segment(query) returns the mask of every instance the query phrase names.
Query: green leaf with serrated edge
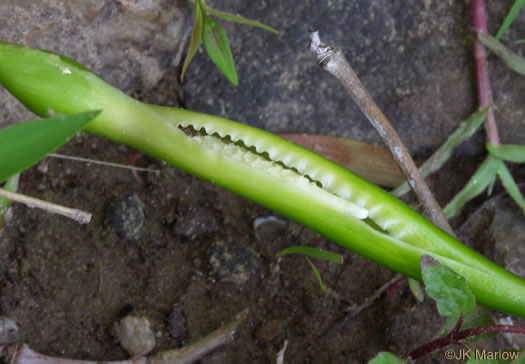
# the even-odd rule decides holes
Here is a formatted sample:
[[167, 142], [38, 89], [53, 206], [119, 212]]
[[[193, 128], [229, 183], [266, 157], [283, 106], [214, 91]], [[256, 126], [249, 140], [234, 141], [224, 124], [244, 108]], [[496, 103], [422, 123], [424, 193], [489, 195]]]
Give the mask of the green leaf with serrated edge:
[[[487, 309], [476, 304], [475, 309], [470, 312], [464, 315], [462, 324], [459, 330], [463, 330], [477, 327], [490, 326], [494, 325], [494, 322], [491, 317]], [[447, 317], [445, 322], [438, 332], [438, 336], [445, 336], [449, 334], [455, 327], [457, 323], [458, 319], [457, 317]], [[474, 342], [483, 339], [490, 338], [496, 334], [485, 334], [481, 335], [465, 339], [470, 342]]]
[[525, 146], [523, 145], [502, 144], [496, 145], [490, 144], [486, 144], [486, 147], [490, 154], [497, 158], [510, 162], [517, 163], [525, 163]]
[[234, 86], [238, 86], [238, 80], [232, 55], [228, 40], [225, 32], [221, 25], [208, 16], [203, 13], [203, 26], [202, 37], [204, 46], [210, 58], [223, 73], [226, 77]]
[[499, 168], [497, 173], [502, 183], [506, 190], [514, 201], [520, 206], [525, 214], [525, 200], [522, 195], [520, 190], [516, 184], [512, 176], [508, 170], [505, 164], [502, 162]]
[[299, 254], [321, 260], [326, 261], [337, 263], [342, 263], [343, 259], [342, 255], [328, 251], [318, 248], [309, 247], [303, 246], [292, 246], [278, 252], [276, 255], [278, 257], [288, 254]]
[[275, 29], [259, 22], [248, 19], [240, 15], [237, 15], [217, 10], [209, 7], [205, 5], [205, 9], [207, 13], [211, 15], [222, 19], [228, 21], [248, 25], [261, 28], [274, 33], [278, 35], [278, 31]]
[[0, 183], [5, 181], [9, 177], [30, 167], [50, 153], [54, 151], [64, 144], [90, 121], [97, 116], [100, 112], [89, 112], [85, 113], [67, 116], [61, 116], [48, 119], [36, 120], [19, 124], [6, 128], [0, 129]]
[[318, 270], [311, 260], [306, 256], [305, 257], [305, 258], [309, 264], [320, 286], [321, 291], [325, 291], [325, 288], [323, 283], [322, 278]]
[[477, 34], [479, 41], [498, 56], [505, 64], [508, 68], [522, 75], [525, 75], [525, 59], [517, 54], [513, 52], [493, 37], [492, 36], [483, 34], [478, 32]]
[[521, 8], [525, 3], [525, 0], [515, 0], [509, 12], [504, 20], [495, 37], [495, 38], [499, 40], [504, 33], [510, 26], [518, 14]]
[[406, 363], [406, 360], [400, 358], [389, 352], [379, 352], [374, 358], [368, 361], [368, 364], [401, 364]]
[[445, 217], [449, 219], [457, 215], [466, 203], [480, 194], [489, 186], [496, 177], [496, 174], [502, 161], [489, 155], [459, 193], [447, 204], [443, 210]]
[[181, 74], [181, 82], [183, 82], [185, 73], [191, 61], [197, 52], [199, 48], [201, 42], [202, 36], [203, 18], [199, 0], [196, 0], [195, 2], [193, 26], [191, 35], [190, 46], [188, 53], [184, 62]]
[[428, 295], [433, 298], [436, 302], [439, 313], [443, 316], [457, 318], [461, 315], [466, 315], [474, 309], [475, 305], [475, 298], [470, 289], [465, 279], [449, 268], [445, 266], [435, 259], [427, 255], [423, 255], [421, 259], [422, 277]]
[[411, 278], [408, 278], [408, 282], [409, 288], [412, 293], [418, 302], [420, 303], [424, 301], [424, 295], [423, 291], [419, 282]]
[[[472, 136], [482, 125], [486, 117], [489, 106], [488, 106], [474, 113], [466, 120], [460, 123], [458, 127], [439, 148], [419, 169], [422, 176], [425, 177], [441, 168], [446, 161], [450, 158], [455, 148], [465, 140]], [[405, 182], [390, 193], [393, 195], [399, 197], [407, 193], [410, 189], [407, 182]]]

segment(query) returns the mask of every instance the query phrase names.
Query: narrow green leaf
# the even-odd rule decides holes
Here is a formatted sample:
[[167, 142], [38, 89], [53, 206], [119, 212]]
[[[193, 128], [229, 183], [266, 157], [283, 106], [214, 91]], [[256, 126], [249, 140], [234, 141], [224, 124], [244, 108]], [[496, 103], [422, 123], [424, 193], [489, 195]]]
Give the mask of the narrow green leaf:
[[418, 302], [420, 303], [424, 301], [424, 294], [420, 284], [418, 281], [411, 278], [408, 278], [408, 282], [409, 288], [412, 293]]
[[0, 130], [0, 183], [4, 181], [11, 176], [24, 170], [30, 167], [50, 153], [57, 149], [66, 142], [91, 120], [99, 114], [98, 111], [66, 116], [60, 116], [48, 119], [36, 120], [16, 125], [6, 128]]
[[[471, 328], [487, 326], [491, 326], [495, 324], [491, 317], [489, 312], [486, 308], [476, 305], [473, 311], [464, 315], [462, 324], [460, 330], [470, 329]], [[455, 327], [457, 323], [458, 317], [447, 317], [445, 324], [441, 328], [438, 333], [438, 336], [445, 336], [449, 334]], [[465, 339], [470, 342], [473, 342], [489, 338], [496, 334], [485, 334]]]
[[203, 13], [203, 28], [202, 35], [204, 46], [210, 58], [223, 73], [226, 77], [234, 86], [238, 86], [238, 80], [232, 55], [228, 40], [225, 32], [221, 25], [208, 16]]
[[[425, 177], [441, 168], [446, 161], [450, 158], [455, 148], [465, 140], [472, 136], [482, 125], [486, 117], [488, 111], [488, 107], [485, 108], [472, 114], [468, 119], [460, 123], [458, 127], [439, 148], [419, 169], [422, 176]], [[390, 193], [395, 196], [399, 197], [407, 193], [410, 189], [407, 183], [405, 182]]]
[[475, 298], [470, 289], [465, 279], [449, 268], [445, 266], [432, 257], [424, 254], [421, 259], [422, 277], [428, 295], [433, 298], [436, 302], [439, 313], [443, 316], [459, 318], [461, 315], [465, 315], [471, 312], [475, 306]]
[[278, 31], [275, 29], [259, 22], [248, 19], [240, 15], [236, 15], [211, 8], [205, 5], [205, 9], [208, 14], [215, 16], [224, 20], [233, 22], [252, 26], [261, 28], [274, 33], [278, 35]]
[[[8, 178], [4, 186], [4, 189], [12, 192], [16, 192], [18, 188], [19, 178], [20, 174], [18, 173]], [[0, 231], [3, 224], [3, 218], [4, 216], [7, 212], [12, 202], [13, 201], [0, 197]]]
[[305, 257], [305, 258], [309, 264], [320, 286], [321, 291], [325, 291], [325, 288], [323, 283], [322, 278], [318, 270], [310, 259], [306, 256]]
[[203, 13], [201, 8], [200, 1], [196, 0], [195, 2], [194, 15], [194, 19], [192, 31], [191, 35], [190, 46], [188, 53], [184, 62], [181, 74], [181, 82], [185, 81], [184, 80], [184, 75], [191, 61], [195, 55], [199, 48], [201, 41], [202, 37], [203, 19]]
[[289, 254], [299, 254], [310, 257], [325, 261], [337, 263], [342, 263], [343, 259], [342, 255], [328, 251], [318, 248], [309, 247], [303, 246], [293, 246], [282, 250], [277, 253], [277, 257]]
[[449, 219], [457, 215], [466, 203], [480, 194], [493, 182], [496, 177], [496, 174], [502, 161], [489, 155], [470, 179], [463, 189], [447, 204], [443, 210], [445, 217]]
[[525, 145], [514, 145], [510, 144], [504, 145], [501, 144], [497, 145], [487, 144], [486, 147], [490, 154], [497, 158], [510, 162], [517, 163], [525, 163]]
[[522, 75], [525, 75], [525, 59], [513, 52], [493, 37], [489, 35], [485, 35], [479, 32], [477, 32], [478, 38], [482, 44], [492, 51], [506, 64], [508, 68]]
[[519, 45], [521, 44], [525, 44], [525, 39], [521, 39], [516, 41], [515, 40], [515, 44]]
[[525, 3], [525, 0], [515, 0], [509, 12], [503, 22], [495, 37], [495, 38], [499, 40], [504, 33], [510, 26], [518, 14], [521, 8]]
[[379, 352], [374, 358], [368, 361], [368, 364], [402, 364], [407, 362], [405, 360], [400, 358], [389, 352]]
[[499, 168], [497, 173], [503, 185], [513, 200], [520, 206], [525, 214], [525, 200], [508, 169], [502, 161]]

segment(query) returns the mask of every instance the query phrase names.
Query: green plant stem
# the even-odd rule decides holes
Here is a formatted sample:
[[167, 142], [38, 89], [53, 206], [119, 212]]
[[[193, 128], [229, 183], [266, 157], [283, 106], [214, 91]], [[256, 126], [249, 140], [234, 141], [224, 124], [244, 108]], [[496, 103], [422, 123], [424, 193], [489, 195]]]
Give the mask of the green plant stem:
[[107, 84], [91, 72], [75, 66], [71, 61], [51, 54], [14, 45], [0, 44], [0, 82], [34, 112], [44, 116], [51, 109], [58, 113], [75, 113], [99, 108], [103, 112], [87, 126], [86, 130], [138, 149], [188, 172], [217, 184], [289, 217], [322, 234], [342, 246], [415, 279], [421, 279], [420, 259], [423, 254], [430, 255], [466, 278], [478, 302], [501, 311], [525, 316], [525, 281], [505, 270], [467, 247], [435, 226], [385, 191], [365, 181], [343, 168], [314, 153], [266, 132], [221, 118], [189, 111], [140, 103]]

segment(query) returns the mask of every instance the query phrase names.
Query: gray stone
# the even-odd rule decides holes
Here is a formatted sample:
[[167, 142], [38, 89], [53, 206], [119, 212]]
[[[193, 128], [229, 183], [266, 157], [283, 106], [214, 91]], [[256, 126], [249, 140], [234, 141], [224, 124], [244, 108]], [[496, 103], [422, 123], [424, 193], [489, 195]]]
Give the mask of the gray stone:
[[110, 224], [112, 226], [118, 237], [128, 242], [137, 242], [140, 238], [142, 234], [144, 226], [144, 217], [142, 201], [135, 194], [121, 199], [117, 200], [111, 202], [107, 212], [107, 217]]
[[182, 217], [176, 221], [175, 228], [175, 233], [181, 235], [190, 240], [194, 240], [200, 237], [212, 234], [217, 231], [218, 225], [213, 212], [208, 209], [200, 207], [196, 207], [190, 209], [184, 213]]
[[211, 248], [209, 252], [209, 262], [213, 274], [216, 280], [223, 282], [231, 282], [239, 285], [244, 283], [255, 273], [259, 270], [260, 264], [260, 260], [257, 254], [251, 249], [242, 245], [232, 244], [228, 244], [221, 242], [216, 242]]

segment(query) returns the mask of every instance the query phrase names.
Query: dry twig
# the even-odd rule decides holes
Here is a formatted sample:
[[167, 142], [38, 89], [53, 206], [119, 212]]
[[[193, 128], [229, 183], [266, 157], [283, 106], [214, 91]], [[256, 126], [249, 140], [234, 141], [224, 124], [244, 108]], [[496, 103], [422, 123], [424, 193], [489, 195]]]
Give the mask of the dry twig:
[[13, 192], [0, 188], [0, 196], [6, 199], [24, 204], [31, 208], [35, 207], [49, 212], [65, 216], [78, 222], [81, 224], [86, 224], [90, 222], [92, 214], [76, 209], [66, 207], [35, 198], [24, 195], [19, 193]]
[[318, 62], [321, 67], [336, 77], [350, 94], [353, 100], [375, 128], [387, 146], [406, 178], [408, 183], [422, 205], [425, 213], [432, 222], [452, 235], [454, 234], [442, 211], [415, 165], [406, 148], [386, 117], [373, 100], [345, 58], [341, 50], [321, 42], [318, 31], [310, 31], [311, 40], [310, 50], [316, 54]]

